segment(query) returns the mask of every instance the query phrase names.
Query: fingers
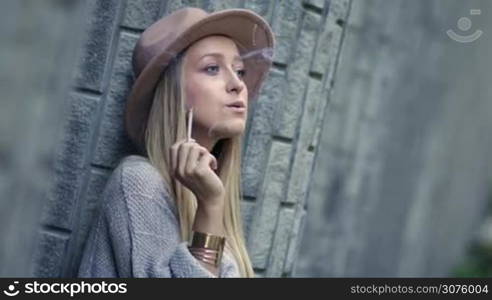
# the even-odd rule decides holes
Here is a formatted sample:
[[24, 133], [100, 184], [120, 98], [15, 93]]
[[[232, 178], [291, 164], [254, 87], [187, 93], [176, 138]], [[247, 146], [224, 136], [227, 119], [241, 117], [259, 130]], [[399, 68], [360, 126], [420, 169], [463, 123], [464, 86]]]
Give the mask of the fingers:
[[178, 149], [182, 141], [181, 141], [174, 144], [170, 147], [170, 161], [172, 174], [174, 175], [176, 174], [178, 163], [177, 165]]
[[192, 175], [196, 166], [201, 157], [205, 155], [210, 155], [207, 149], [199, 144], [193, 139], [187, 142], [187, 139], [183, 139], [174, 144], [170, 149], [171, 169], [174, 175], [184, 177]]
[[211, 168], [215, 170], [217, 169], [217, 162], [214, 156], [207, 151], [207, 153], [201, 156], [201, 157], [196, 168], [198, 174], [202, 174], [209, 168]]
[[209, 154], [209, 155], [211, 159], [211, 164], [210, 164], [213, 169], [216, 170], [217, 170], [218, 166], [217, 160], [216, 160], [215, 156], [214, 156], [211, 154]]
[[187, 139], [183, 139], [179, 141], [178, 141], [170, 147], [170, 161], [172, 174], [174, 175], [177, 173], [179, 164], [178, 161], [178, 157], [179, 151], [181, 144], [185, 142], [186, 140]]
[[177, 160], [178, 162], [177, 171], [180, 176], [184, 176], [185, 174], [185, 166], [186, 168], [189, 153], [192, 147], [192, 142], [188, 142], [184, 141], [186, 142], [181, 143], [178, 149], [178, 155]]
[[205, 155], [208, 151], [203, 147], [196, 143], [192, 143], [191, 148], [189, 152], [185, 168], [185, 174], [189, 176], [190, 175], [192, 175], [194, 170], [197, 165], [200, 156]]

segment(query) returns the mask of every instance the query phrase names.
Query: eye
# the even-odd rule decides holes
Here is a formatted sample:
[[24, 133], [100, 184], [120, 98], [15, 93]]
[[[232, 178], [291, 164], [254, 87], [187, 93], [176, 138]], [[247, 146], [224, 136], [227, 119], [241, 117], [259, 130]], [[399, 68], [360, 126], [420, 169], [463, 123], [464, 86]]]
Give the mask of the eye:
[[212, 71], [212, 73], [216, 73], [217, 72], [219, 67], [216, 65], [211, 65], [204, 68], [206, 69], [203, 69], [209, 73], [211, 72], [209, 70], [213, 69], [216, 71]]
[[241, 69], [237, 71], [240, 78], [242, 78], [246, 75], [246, 71], [245, 69]]
[[[214, 75], [219, 71], [219, 66], [215, 65], [211, 65], [204, 68], [204, 70], [208, 73], [210, 73]], [[237, 73], [239, 78], [243, 78], [246, 74], [246, 70], [244, 69], [240, 69], [236, 71], [238, 72]]]

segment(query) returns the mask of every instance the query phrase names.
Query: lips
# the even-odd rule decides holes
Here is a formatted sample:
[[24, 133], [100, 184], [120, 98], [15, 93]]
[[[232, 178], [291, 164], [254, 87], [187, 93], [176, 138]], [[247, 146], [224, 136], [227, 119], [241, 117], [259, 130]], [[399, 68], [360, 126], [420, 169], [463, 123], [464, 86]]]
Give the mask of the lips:
[[237, 100], [239, 101], [235, 101], [226, 105], [228, 107], [244, 108], [245, 106], [244, 102]]

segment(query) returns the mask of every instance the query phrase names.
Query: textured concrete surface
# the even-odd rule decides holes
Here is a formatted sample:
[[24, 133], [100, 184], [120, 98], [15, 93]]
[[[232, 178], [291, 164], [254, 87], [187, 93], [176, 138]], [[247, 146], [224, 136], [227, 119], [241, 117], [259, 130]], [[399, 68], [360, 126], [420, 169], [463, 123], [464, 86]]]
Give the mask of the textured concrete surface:
[[[0, 277], [26, 277], [33, 273], [30, 257], [34, 256], [39, 230], [44, 238], [39, 247], [54, 255], [38, 262], [46, 267], [58, 263], [56, 255], [60, 254], [69, 237], [63, 232], [48, 232], [43, 228], [39, 228], [40, 211], [46, 200], [48, 190], [54, 173], [53, 162], [57, 159], [54, 154], [57, 137], [67, 109], [66, 96], [80, 41], [82, 18], [81, 14], [82, 2], [72, 1], [66, 2], [47, 0], [49, 1], [0, 1], [0, 12], [0, 79], [1, 104], [0, 113]], [[67, 197], [67, 203], [58, 203], [58, 211], [51, 216], [62, 224], [66, 223], [73, 200], [73, 192], [68, 185], [58, 189], [59, 196]], [[67, 115], [67, 122], [74, 126], [75, 119], [91, 110], [91, 106], [87, 105], [82, 109]], [[65, 161], [74, 168], [66, 173], [68, 182], [73, 182], [73, 175], [79, 165], [78, 160]], [[84, 132], [74, 132], [73, 136], [65, 140], [65, 147], [72, 147], [75, 139], [84, 137]]]
[[[491, 184], [492, 117], [491, 84], [492, 62], [489, 58], [492, 49], [490, 12], [492, 7], [490, 1], [425, 1], [353, 0], [333, 92], [329, 100], [308, 200], [306, 229], [297, 263], [295, 276], [449, 276], [452, 268], [461, 262], [466, 246], [482, 222]], [[473, 43], [460, 43], [449, 38], [445, 32], [450, 29], [465, 36], [482, 29], [483, 35]], [[463, 17], [469, 17], [473, 26], [465, 33], [457, 27], [457, 20]], [[481, 9], [482, 15], [470, 15], [470, 9]]]

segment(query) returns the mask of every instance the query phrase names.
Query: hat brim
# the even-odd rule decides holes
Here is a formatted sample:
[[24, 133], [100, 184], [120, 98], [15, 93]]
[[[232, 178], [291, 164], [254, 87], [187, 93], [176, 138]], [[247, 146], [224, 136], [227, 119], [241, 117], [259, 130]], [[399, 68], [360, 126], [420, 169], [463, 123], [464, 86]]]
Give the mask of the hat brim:
[[243, 9], [227, 9], [210, 14], [190, 27], [171, 43], [166, 51], [152, 58], [136, 79], [127, 99], [125, 117], [125, 125], [130, 138], [138, 145], [142, 146], [145, 127], [152, 102], [154, 90], [162, 72], [177, 55], [193, 43], [209, 35], [226, 35], [236, 41], [247, 70], [244, 80], [248, 89], [249, 102], [257, 99], [262, 84], [266, 78], [273, 62], [274, 36], [272, 30], [262, 17], [249, 10]]

